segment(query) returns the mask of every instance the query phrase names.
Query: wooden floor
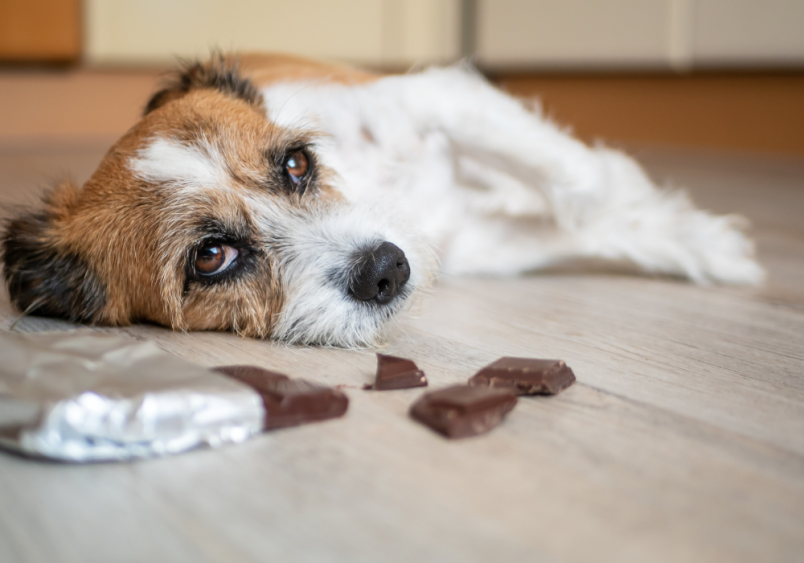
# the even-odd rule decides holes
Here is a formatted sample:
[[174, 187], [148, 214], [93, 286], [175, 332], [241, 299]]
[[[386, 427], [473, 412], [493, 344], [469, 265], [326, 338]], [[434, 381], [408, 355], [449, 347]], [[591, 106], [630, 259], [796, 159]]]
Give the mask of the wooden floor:
[[[416, 314], [399, 325], [385, 352], [413, 358], [426, 372], [432, 388], [465, 380], [481, 366], [503, 355], [563, 358], [575, 371], [579, 383], [555, 398], [523, 398], [505, 422], [489, 435], [451, 443], [409, 419], [407, 409], [422, 390], [370, 392], [359, 389], [373, 378], [375, 352], [296, 348], [219, 333], [176, 333], [149, 325], [110, 331], [152, 341], [181, 357], [206, 365], [253, 363], [331, 385], [346, 385], [351, 404], [345, 419], [268, 433], [241, 446], [128, 464], [71, 465], [39, 462], [0, 453], [0, 562], [106, 562], [114, 561], [225, 562], [438, 562], [579, 561], [654, 562], [803, 561], [804, 551], [804, 162], [642, 149], [636, 152], [657, 178], [691, 187], [695, 200], [712, 210], [741, 212], [753, 220], [761, 258], [772, 276], [762, 289], [696, 287], [674, 281], [605, 274], [556, 272], [514, 280], [442, 279]], [[59, 145], [0, 150], [0, 206], [35, 199], [41, 184], [69, 172], [82, 181], [102, 155], [104, 146]], [[15, 330], [32, 331], [73, 328], [65, 322], [26, 317]], [[8, 330], [15, 315], [5, 293], [0, 294], [0, 330]]]

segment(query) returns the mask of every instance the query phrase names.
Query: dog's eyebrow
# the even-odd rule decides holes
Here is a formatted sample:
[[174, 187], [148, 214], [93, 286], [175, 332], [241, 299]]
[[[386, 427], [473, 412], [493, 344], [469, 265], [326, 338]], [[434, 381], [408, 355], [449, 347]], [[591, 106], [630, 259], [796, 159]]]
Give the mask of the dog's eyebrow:
[[284, 164], [284, 160], [287, 155], [295, 151], [315, 148], [316, 144], [312, 137], [304, 135], [302, 136], [293, 136], [281, 137], [277, 139], [272, 138], [272, 142], [269, 146], [265, 148], [264, 153], [266, 160], [273, 165], [280, 166]]
[[187, 145], [174, 138], [156, 137], [145, 147], [137, 151], [137, 156], [130, 159], [128, 164], [135, 176], [151, 183], [169, 183], [184, 187], [200, 188], [226, 185], [230, 179], [224, 159], [216, 147], [208, 143]]
[[212, 238], [213, 239], [232, 242], [252, 243], [251, 239], [253, 236], [253, 227], [246, 218], [242, 218], [226, 221], [219, 217], [207, 215], [199, 218], [195, 225], [194, 230], [200, 240]]

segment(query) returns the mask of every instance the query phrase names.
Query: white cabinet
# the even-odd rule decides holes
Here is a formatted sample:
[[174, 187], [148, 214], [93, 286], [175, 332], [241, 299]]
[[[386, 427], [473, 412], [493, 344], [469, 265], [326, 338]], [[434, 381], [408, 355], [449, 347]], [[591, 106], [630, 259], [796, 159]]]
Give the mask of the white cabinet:
[[693, 51], [696, 62], [707, 65], [780, 64], [804, 62], [804, 0], [694, 0], [694, 40]]
[[477, 0], [477, 61], [486, 68], [503, 69], [586, 68], [593, 69], [731, 66], [804, 65], [804, 0]]
[[557, 67], [605, 65], [654, 66], [666, 58], [670, 12], [666, 0], [481, 0], [477, 7], [477, 59], [484, 65]]

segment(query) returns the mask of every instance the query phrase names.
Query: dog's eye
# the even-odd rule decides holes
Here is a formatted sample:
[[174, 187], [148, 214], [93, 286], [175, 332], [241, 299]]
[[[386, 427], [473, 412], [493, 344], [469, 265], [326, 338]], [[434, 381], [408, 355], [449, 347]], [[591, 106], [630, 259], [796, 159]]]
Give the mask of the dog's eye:
[[199, 248], [196, 253], [195, 268], [196, 273], [203, 276], [213, 275], [224, 271], [231, 265], [238, 255], [238, 250], [231, 246], [215, 242], [210, 242]]
[[303, 151], [295, 151], [289, 155], [286, 161], [285, 166], [291, 180], [294, 184], [299, 184], [307, 173], [309, 165], [308, 159]]

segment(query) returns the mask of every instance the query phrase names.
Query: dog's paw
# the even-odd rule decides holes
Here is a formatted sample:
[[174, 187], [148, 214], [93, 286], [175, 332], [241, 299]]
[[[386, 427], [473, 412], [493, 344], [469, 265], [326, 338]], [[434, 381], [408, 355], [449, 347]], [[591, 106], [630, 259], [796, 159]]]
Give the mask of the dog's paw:
[[766, 275], [754, 256], [754, 244], [744, 232], [748, 222], [740, 216], [717, 216], [695, 208], [682, 191], [654, 190], [625, 205], [610, 205], [592, 221], [584, 225], [578, 234], [582, 255], [613, 260], [627, 260], [646, 272], [681, 276], [700, 284], [732, 284], [753, 285], [760, 284]]
[[764, 270], [755, 259], [753, 241], [744, 233], [749, 221], [736, 215], [718, 216], [696, 208], [684, 191], [657, 188], [634, 160], [619, 152], [599, 148], [597, 152], [605, 166], [605, 189], [599, 190], [597, 199], [585, 207], [585, 213], [577, 215], [578, 231], [582, 252], [589, 256], [630, 261], [645, 271], [681, 276], [701, 284], [732, 284], [757, 285], [765, 279]]

